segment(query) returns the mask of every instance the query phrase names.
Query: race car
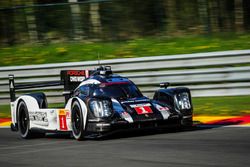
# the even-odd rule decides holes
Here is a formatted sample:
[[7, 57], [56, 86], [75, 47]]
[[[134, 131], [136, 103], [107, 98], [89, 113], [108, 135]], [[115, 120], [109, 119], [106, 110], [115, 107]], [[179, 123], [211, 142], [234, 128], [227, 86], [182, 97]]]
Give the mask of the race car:
[[[167, 127], [188, 127], [192, 126], [192, 110], [193, 110], [190, 91], [187, 87], [168, 88], [169, 84], [167, 82], [160, 84], [161, 88], [155, 92], [154, 97], [151, 99], [143, 95], [136, 85], [129, 79], [113, 73], [110, 66], [102, 66], [94, 70], [65, 70], [61, 71], [61, 80], [56, 82], [21, 84], [15, 84], [14, 79], [14, 75], [9, 75], [10, 101], [12, 119], [11, 128], [14, 131], [19, 131], [21, 137], [26, 139], [39, 135], [43, 135], [48, 132], [53, 133], [71, 133], [76, 140], [81, 140], [88, 136], [95, 137], [99, 137], [122, 130], [162, 128]], [[40, 87], [56, 86], [57, 85], [64, 85], [65, 104], [63, 108], [48, 108], [46, 97], [44, 93], [31, 93], [22, 95], [16, 98], [16, 90]]]

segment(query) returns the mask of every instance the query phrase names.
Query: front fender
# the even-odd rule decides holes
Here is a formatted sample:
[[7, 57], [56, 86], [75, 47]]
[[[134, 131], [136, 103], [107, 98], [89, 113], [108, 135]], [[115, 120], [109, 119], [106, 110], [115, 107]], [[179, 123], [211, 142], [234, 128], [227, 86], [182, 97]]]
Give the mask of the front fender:
[[[191, 114], [193, 109], [192, 102], [191, 93], [189, 89], [185, 87], [176, 87], [178, 88], [174, 88], [160, 89], [155, 92], [153, 99], [162, 103], [168, 104], [169, 105], [176, 110], [180, 111], [179, 112], [187, 114]], [[191, 107], [191, 108], [181, 111], [178, 109], [177, 109], [177, 105], [176, 96], [182, 93], [184, 92], [188, 93], [189, 100]]]
[[[70, 113], [70, 118], [71, 116], [71, 110], [73, 102], [76, 100], [78, 101], [80, 105], [82, 110], [83, 120], [84, 125], [84, 129], [86, 128], [87, 120], [87, 107], [84, 101], [78, 97], [73, 97], [69, 99], [65, 107], [65, 109], [69, 111]], [[72, 129], [72, 125], [71, 124], [70, 129]]]

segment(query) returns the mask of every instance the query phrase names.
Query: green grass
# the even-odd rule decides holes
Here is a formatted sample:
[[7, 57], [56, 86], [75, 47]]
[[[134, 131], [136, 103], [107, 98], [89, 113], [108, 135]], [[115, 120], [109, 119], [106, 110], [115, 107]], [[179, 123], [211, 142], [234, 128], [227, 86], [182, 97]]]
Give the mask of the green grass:
[[[250, 96], [234, 96], [230, 97], [205, 97], [193, 98], [194, 111], [194, 115], [222, 115], [220, 116], [227, 115], [234, 116], [241, 115], [250, 114]], [[10, 117], [10, 109], [9, 105], [0, 105], [0, 118], [6, 118]], [[64, 105], [60, 104], [52, 104], [48, 106], [51, 107], [61, 107]]]
[[174, 37], [149, 37], [125, 41], [115, 42], [74, 42], [50, 44], [26, 44], [9, 47], [0, 48], [0, 66], [20, 65], [37, 64], [64, 62], [73, 62], [90, 60], [94, 60], [98, 59], [98, 52], [100, 55], [101, 59], [125, 58], [132, 57], [138, 57], [160, 55], [180, 54], [191, 53], [215, 51], [231, 50], [246, 49], [250, 49], [250, 34], [235, 34], [227, 33], [227, 34], [208, 36], [196, 36]]
[[10, 109], [10, 105], [0, 105], [0, 118], [10, 118], [11, 116]]
[[232, 96], [230, 97], [207, 97], [193, 98], [194, 114], [197, 115], [231, 115], [233, 116], [250, 114], [250, 96]]

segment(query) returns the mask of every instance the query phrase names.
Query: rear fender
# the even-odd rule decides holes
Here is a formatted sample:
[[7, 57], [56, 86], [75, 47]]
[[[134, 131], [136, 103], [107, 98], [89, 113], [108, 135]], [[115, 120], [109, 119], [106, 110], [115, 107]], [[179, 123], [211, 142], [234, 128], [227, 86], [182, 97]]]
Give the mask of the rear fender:
[[18, 114], [17, 112], [17, 108], [20, 102], [23, 101], [24, 101], [27, 107], [28, 111], [29, 112], [33, 110], [33, 111], [35, 110], [39, 110], [39, 106], [37, 100], [33, 97], [29, 95], [23, 95], [18, 98], [18, 99], [13, 102], [11, 102], [11, 111], [12, 119], [12, 123], [17, 123]]
[[39, 108], [47, 108], [48, 106], [46, 96], [44, 93], [32, 93], [28, 94], [25, 94], [34, 98], [35, 98], [39, 106]]

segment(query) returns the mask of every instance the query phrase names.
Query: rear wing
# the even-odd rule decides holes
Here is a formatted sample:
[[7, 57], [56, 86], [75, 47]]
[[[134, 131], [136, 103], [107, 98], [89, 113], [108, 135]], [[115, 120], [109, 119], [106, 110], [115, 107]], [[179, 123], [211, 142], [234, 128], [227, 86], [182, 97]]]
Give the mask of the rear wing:
[[16, 90], [28, 89], [31, 88], [46, 87], [53, 86], [57, 86], [61, 85], [61, 81], [57, 81], [43, 82], [35, 83], [19, 84], [15, 84], [15, 81], [14, 76], [15, 75], [11, 74], [9, 76], [9, 87], [10, 97], [10, 101], [13, 102], [16, 100]]
[[66, 101], [70, 97], [70, 93], [85, 79], [95, 72], [95, 70], [92, 71], [88, 70], [63, 70], [60, 72], [60, 76], [61, 80], [59, 81], [39, 82], [32, 83], [18, 84], [15, 83], [15, 78], [13, 74], [10, 74], [9, 77], [9, 87], [10, 97], [10, 101], [13, 102], [16, 100], [16, 90], [19, 90], [33, 88], [46, 87], [55, 86], [64, 85], [64, 94]]

